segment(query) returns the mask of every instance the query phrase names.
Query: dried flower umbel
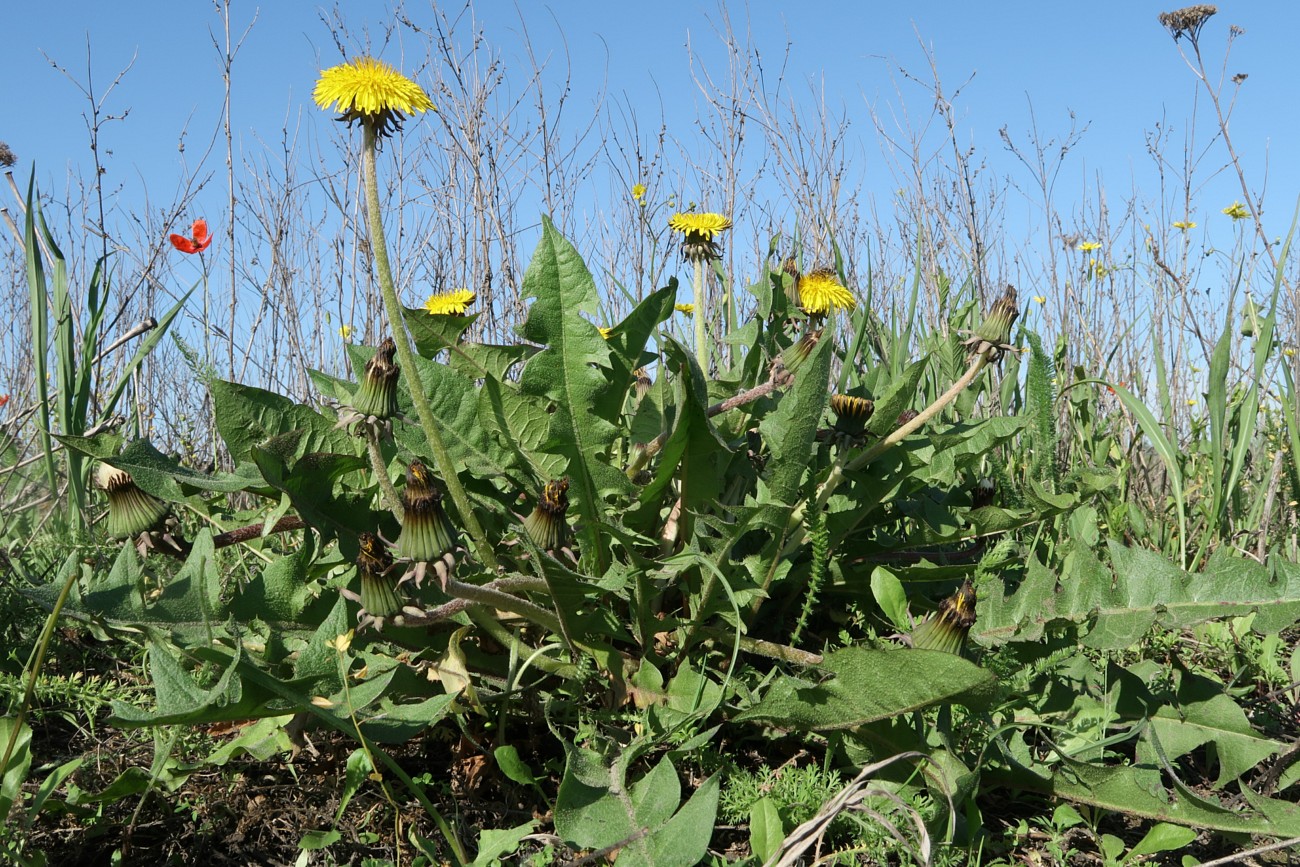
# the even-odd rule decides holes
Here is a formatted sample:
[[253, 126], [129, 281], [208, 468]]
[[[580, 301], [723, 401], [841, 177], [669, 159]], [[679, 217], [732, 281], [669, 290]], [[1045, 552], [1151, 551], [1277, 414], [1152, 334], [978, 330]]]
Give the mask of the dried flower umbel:
[[1158, 18], [1160, 24], [1166, 28], [1176, 41], [1183, 36], [1187, 36], [1191, 42], [1195, 42], [1199, 36], [1199, 32], [1207, 20], [1218, 12], [1217, 7], [1211, 4], [1197, 4], [1169, 12], [1159, 13]]
[[108, 501], [107, 531], [111, 537], [120, 539], [131, 538], [159, 527], [168, 511], [167, 504], [137, 487], [131, 475], [125, 471], [100, 463], [96, 471], [96, 483], [106, 493]]
[[441, 558], [456, 546], [456, 531], [441, 504], [442, 494], [435, 486], [431, 474], [422, 462], [416, 460], [411, 462], [406, 473], [406, 486], [402, 493], [403, 519], [401, 533], [397, 542], [397, 550], [401, 556], [417, 562], [431, 562]]
[[954, 594], [943, 601], [935, 612], [913, 630], [910, 636], [910, 645], [915, 648], [941, 651], [953, 654], [960, 654], [964, 648], [967, 636], [976, 619], [975, 609], [976, 595], [972, 584], [967, 580]]
[[569, 504], [567, 494], [570, 480], [566, 477], [546, 483], [534, 511], [524, 520], [524, 526], [530, 540], [539, 548], [545, 551], [553, 552], [563, 548], [568, 543], [568, 528], [566, 520], [566, 513]]

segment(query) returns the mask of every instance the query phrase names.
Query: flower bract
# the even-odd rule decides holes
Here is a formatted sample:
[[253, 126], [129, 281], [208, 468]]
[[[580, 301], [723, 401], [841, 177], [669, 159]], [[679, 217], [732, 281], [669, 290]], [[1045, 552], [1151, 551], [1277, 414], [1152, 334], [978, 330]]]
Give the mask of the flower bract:
[[191, 228], [189, 236], [174, 234], [169, 235], [170, 242], [177, 250], [189, 254], [202, 252], [211, 244], [213, 236], [209, 232], [208, 226], [205, 219], [201, 218], [194, 221]]
[[131, 475], [125, 471], [100, 462], [96, 472], [96, 483], [106, 493], [109, 503], [107, 522], [108, 534], [114, 538], [127, 538], [136, 536], [158, 526], [169, 510], [167, 504], [137, 487]]
[[416, 459], [409, 464], [406, 476], [406, 486], [402, 494], [403, 517], [401, 534], [396, 544], [401, 555], [414, 561], [428, 562], [438, 558], [455, 547], [455, 530], [441, 505], [442, 494], [434, 485], [432, 477], [425, 465]]

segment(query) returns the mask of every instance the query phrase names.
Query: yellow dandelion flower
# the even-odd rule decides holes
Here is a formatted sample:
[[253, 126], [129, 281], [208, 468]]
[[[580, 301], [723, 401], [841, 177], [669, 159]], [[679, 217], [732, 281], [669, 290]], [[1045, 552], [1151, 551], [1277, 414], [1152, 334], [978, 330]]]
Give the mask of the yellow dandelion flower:
[[691, 303], [676, 303], [674, 309], [679, 312], [689, 315], [693, 314], [695, 310], [695, 305]]
[[343, 325], [338, 330], [339, 336], [345, 341], [350, 341], [354, 331], [353, 327], [349, 325]]
[[608, 340], [613, 332], [613, 327], [602, 327], [598, 326], [598, 330], [600, 335], [603, 339]]
[[1176, 221], [1171, 225], [1175, 228], [1184, 231], [1196, 228], [1198, 224], [1193, 221]]
[[1097, 250], [1101, 248], [1100, 242], [1088, 241], [1080, 244], [1078, 249], [1083, 252], [1088, 252]]
[[720, 214], [714, 213], [678, 213], [669, 219], [669, 227], [673, 230], [688, 236], [697, 234], [710, 241], [714, 235], [732, 227], [732, 223], [730, 219]]
[[841, 309], [850, 310], [855, 308], [856, 300], [851, 292], [839, 283], [833, 271], [827, 268], [821, 268], [799, 278], [797, 282], [797, 292], [801, 308], [808, 314], [821, 314], [833, 309]]
[[1294, 357], [1296, 352], [1294, 348], [1288, 347], [1283, 350], [1284, 354], [1288, 357]]
[[634, 199], [639, 202], [642, 200], [647, 190], [646, 186], [641, 183], [635, 183], [632, 188], [632, 195]]
[[442, 293], [432, 295], [423, 303], [423, 309], [432, 315], [464, 315], [469, 305], [473, 304], [476, 299], [476, 293], [469, 289], [461, 288]]
[[1234, 201], [1234, 203], [1228, 207], [1223, 209], [1222, 212], [1234, 220], [1238, 220], [1247, 218], [1251, 215], [1248, 210], [1243, 204], [1238, 201]]
[[431, 100], [421, 87], [388, 64], [371, 57], [361, 57], [322, 71], [313, 92], [313, 99], [320, 108], [328, 110], [333, 107], [345, 123], [359, 122], [373, 127], [379, 135], [386, 136], [400, 130], [406, 115], [424, 112], [435, 108]]
[[1045, 304], [1046, 296], [1040, 296], [1033, 296], [1033, 300], [1037, 303], [1041, 304]]
[[694, 262], [720, 258], [721, 252], [714, 237], [732, 226], [731, 220], [723, 215], [715, 213], [676, 213], [669, 219], [669, 226], [672, 230], [683, 234], [682, 251], [684, 258]]

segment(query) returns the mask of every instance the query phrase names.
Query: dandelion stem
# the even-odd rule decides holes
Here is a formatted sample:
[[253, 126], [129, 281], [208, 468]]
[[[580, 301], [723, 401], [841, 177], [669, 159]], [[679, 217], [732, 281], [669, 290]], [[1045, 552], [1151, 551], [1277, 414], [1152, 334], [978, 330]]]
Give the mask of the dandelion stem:
[[370, 428], [363, 428], [372, 469], [379, 484], [388, 508], [400, 523], [405, 515], [401, 505], [401, 500], [390, 478], [379, 444], [378, 439]]
[[472, 539], [480, 561], [491, 570], [496, 570], [497, 559], [475, 514], [441, 436], [418, 370], [393, 280], [382, 223], [376, 168], [378, 133], [372, 125], [365, 124], [362, 150], [362, 181], [367, 204], [367, 217], [372, 251], [385, 309], [393, 334], [403, 374], [407, 379], [421, 427], [425, 434], [437, 468], [454, 502], [464, 528]]
[[705, 318], [706, 312], [704, 290], [704, 259], [700, 257], [694, 257], [694, 327], [697, 358], [703, 374], [707, 377], [709, 366], [709, 355], [707, 343], [707, 332]]

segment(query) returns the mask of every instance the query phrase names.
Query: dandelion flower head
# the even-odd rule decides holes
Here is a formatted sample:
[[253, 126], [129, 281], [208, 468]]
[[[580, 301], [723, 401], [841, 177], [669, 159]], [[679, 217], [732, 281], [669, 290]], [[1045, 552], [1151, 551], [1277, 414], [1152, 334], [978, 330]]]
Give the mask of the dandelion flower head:
[[379, 135], [386, 136], [400, 130], [406, 115], [434, 109], [432, 101], [421, 87], [388, 64], [371, 57], [361, 57], [322, 71], [313, 92], [313, 100], [323, 109], [333, 108], [341, 115], [338, 119], [350, 124], [356, 120], [373, 127]]
[[800, 306], [808, 314], [821, 314], [833, 309], [853, 310], [856, 305], [856, 300], [851, 292], [838, 282], [834, 272], [828, 268], [821, 268], [799, 278], [797, 285]]
[[432, 315], [464, 315], [467, 309], [476, 299], [476, 293], [470, 289], [461, 288], [442, 293], [432, 295], [423, 303], [423, 309]]

